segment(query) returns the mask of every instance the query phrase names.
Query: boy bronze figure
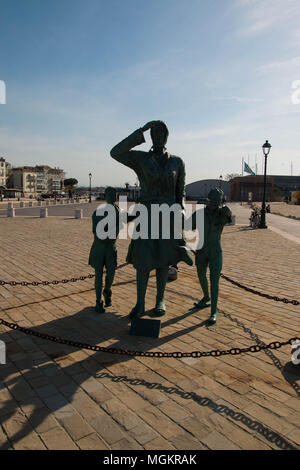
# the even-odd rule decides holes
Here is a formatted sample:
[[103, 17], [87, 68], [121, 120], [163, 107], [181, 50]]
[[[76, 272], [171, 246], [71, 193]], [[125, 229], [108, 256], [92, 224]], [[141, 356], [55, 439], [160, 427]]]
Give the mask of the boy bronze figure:
[[106, 307], [110, 306], [112, 294], [111, 287], [113, 283], [117, 262], [117, 256], [116, 239], [118, 234], [119, 220], [119, 207], [115, 204], [116, 200], [116, 190], [111, 187], [107, 187], [105, 191], [105, 199], [108, 204], [112, 205], [116, 213], [116, 233], [115, 238], [111, 238], [101, 239], [97, 237], [96, 229], [98, 223], [104, 216], [98, 216], [95, 210], [92, 216], [92, 228], [94, 236], [94, 241], [91, 248], [89, 258], [89, 263], [95, 270], [96, 311], [100, 313], [105, 313], [102, 298], [103, 274], [104, 266], [106, 270], [105, 287], [103, 291], [103, 295]]
[[[219, 281], [222, 268], [222, 262], [223, 260], [221, 242], [221, 236], [223, 229], [226, 224], [231, 222], [231, 210], [226, 206], [220, 207], [224, 195], [222, 190], [215, 188], [210, 191], [208, 195], [208, 203], [204, 210], [204, 242], [203, 246], [200, 250], [196, 250], [195, 259], [199, 281], [204, 295], [200, 301], [194, 304], [196, 308], [204, 308], [208, 306], [208, 302], [211, 300], [211, 313], [209, 320], [209, 324], [215, 324], [217, 320], [217, 307], [219, 288]], [[208, 282], [206, 275], [208, 265], [210, 272], [210, 283], [211, 299], [209, 295]], [[194, 212], [193, 217], [193, 229], [196, 228], [195, 224], [196, 218]]]

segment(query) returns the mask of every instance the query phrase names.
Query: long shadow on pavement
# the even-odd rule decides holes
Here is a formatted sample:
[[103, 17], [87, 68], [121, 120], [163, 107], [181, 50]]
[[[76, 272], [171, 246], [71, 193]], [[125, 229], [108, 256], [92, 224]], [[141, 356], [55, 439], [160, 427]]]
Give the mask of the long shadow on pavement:
[[[37, 428], [49, 415], [58, 411], [62, 411], [70, 405], [72, 397], [78, 390], [83, 382], [93, 376], [99, 379], [103, 377], [114, 377], [107, 368], [115, 364], [131, 360], [130, 356], [108, 354], [95, 352], [84, 359], [61, 368], [59, 363], [60, 359], [71, 354], [76, 348], [56, 343], [51, 343], [39, 338], [31, 337], [25, 357], [14, 357], [12, 362], [1, 366], [0, 371], [2, 380], [12, 395], [14, 399], [6, 401], [1, 410], [2, 423], [13, 417], [19, 406], [29, 405], [34, 408], [32, 413], [26, 413], [26, 424], [7, 441], [0, 449], [9, 448]], [[93, 308], [86, 308], [73, 315], [58, 318], [39, 327], [33, 327], [32, 330], [77, 341], [82, 341], [93, 345], [102, 344], [113, 339], [114, 343], [110, 342], [109, 347], [119, 349], [138, 349], [145, 351], [160, 347], [165, 343], [206, 325], [206, 320], [158, 339], [143, 338], [143, 345], [140, 349], [141, 338], [128, 335], [128, 318], [120, 316], [116, 311], [100, 315], [95, 312]], [[237, 412], [224, 405], [215, 403], [212, 399], [182, 390], [175, 386], [172, 393], [178, 393], [184, 398], [193, 400], [201, 406], [208, 406], [214, 411], [229, 420], [240, 421], [250, 429], [255, 431], [261, 435], [268, 441], [276, 444], [279, 449], [294, 449], [293, 445], [276, 432], [261, 423], [253, 420], [241, 412]], [[41, 377], [46, 377], [51, 386], [51, 376], [69, 376], [67, 397], [55, 390], [48, 396], [39, 395], [39, 388], [35, 387], [36, 391], [29, 385], [35, 372]], [[13, 339], [5, 332], [0, 338], [8, 342], [8, 360], [10, 353], [10, 346], [24, 339], [24, 333], [13, 331]], [[190, 310], [179, 317], [173, 318], [164, 323], [165, 327], [181, 320], [192, 314], [194, 310]], [[42, 399], [46, 405], [41, 408], [36, 406], [38, 397]], [[142, 381], [138, 384], [151, 388], [153, 384]], [[19, 370], [22, 376], [14, 374], [15, 369], [14, 364]], [[164, 388], [160, 390], [171, 393], [161, 385], [156, 385]], [[40, 349], [45, 353], [39, 355]], [[131, 379], [123, 379], [129, 383]], [[50, 360], [54, 361], [49, 365]]]

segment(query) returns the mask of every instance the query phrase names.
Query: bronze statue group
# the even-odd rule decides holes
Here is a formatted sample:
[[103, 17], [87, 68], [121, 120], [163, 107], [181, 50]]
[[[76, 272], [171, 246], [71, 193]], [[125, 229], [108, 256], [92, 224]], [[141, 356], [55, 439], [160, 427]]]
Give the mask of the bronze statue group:
[[[185, 194], [185, 168], [183, 160], [166, 152], [166, 144], [169, 133], [166, 124], [161, 121], [151, 121], [141, 128], [137, 130], [114, 147], [111, 151], [112, 158], [134, 170], [139, 180], [141, 188], [141, 194], [139, 202], [148, 208], [149, 218], [147, 228], [149, 237], [143, 238], [131, 239], [126, 260], [136, 268], [137, 292], [137, 302], [129, 315], [131, 319], [138, 318], [145, 314], [145, 298], [150, 271], [156, 269], [156, 284], [157, 288], [155, 308], [150, 316], [159, 317], [165, 315], [166, 311], [164, 295], [168, 276], [169, 266], [177, 265], [181, 261], [193, 265], [193, 252], [187, 248], [184, 238], [174, 238], [166, 239], [161, 236], [155, 239], [151, 237], [151, 204], [166, 204], [170, 206], [177, 203], [183, 208], [183, 202]], [[203, 293], [203, 298], [193, 306], [200, 309], [211, 306], [211, 313], [207, 323], [215, 324], [217, 320], [217, 306], [220, 276], [222, 268], [221, 234], [224, 227], [231, 219], [231, 210], [226, 206], [222, 206], [223, 193], [220, 189], [216, 188], [209, 191], [207, 204], [204, 210], [204, 242], [202, 247], [195, 252], [195, 260], [198, 276]], [[118, 235], [120, 211], [116, 201], [116, 192], [114, 188], [108, 187], [105, 192], [105, 201], [114, 207], [116, 218], [116, 229], [113, 237], [102, 239], [98, 238], [96, 231], [97, 224], [102, 219], [95, 211], [92, 217], [94, 238], [90, 253], [89, 263], [95, 270], [96, 312], [105, 313], [105, 307], [112, 305], [112, 286], [117, 265], [117, 255], [116, 240]], [[143, 133], [149, 129], [153, 145], [149, 152], [132, 150], [136, 146], [145, 142]], [[206, 274], [208, 266], [210, 271], [210, 296]], [[196, 230], [196, 218], [193, 213], [192, 228]], [[104, 266], [106, 270], [105, 284], [102, 292]], [[129, 223], [136, 216], [128, 216]]]

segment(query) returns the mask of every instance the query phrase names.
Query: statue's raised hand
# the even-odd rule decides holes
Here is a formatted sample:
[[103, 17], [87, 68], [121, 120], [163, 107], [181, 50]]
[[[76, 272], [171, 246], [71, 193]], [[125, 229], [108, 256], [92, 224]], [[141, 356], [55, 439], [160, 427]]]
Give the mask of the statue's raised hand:
[[150, 121], [141, 128], [142, 132], [144, 132], [153, 127], [158, 121]]

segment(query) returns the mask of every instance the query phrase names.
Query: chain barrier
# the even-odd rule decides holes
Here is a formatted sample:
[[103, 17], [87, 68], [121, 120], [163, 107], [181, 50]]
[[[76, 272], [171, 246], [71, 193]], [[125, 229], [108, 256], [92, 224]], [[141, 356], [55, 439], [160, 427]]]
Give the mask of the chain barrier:
[[[0, 286], [8, 285], [13, 286], [30, 286], [49, 285], [54, 284], [52, 285], [62, 284], [60, 283], [65, 284], [71, 282], [75, 282], [94, 278], [96, 274], [89, 274], [85, 276], [75, 277], [70, 278], [72, 279], [67, 279], [48, 281], [34, 281], [30, 282], [24, 281], [8, 281], [0, 280]], [[129, 263], [124, 263], [120, 265], [115, 269], [120, 269], [127, 265]]]
[[277, 296], [272, 296], [272, 295], [261, 292], [249, 287], [245, 286], [242, 284], [238, 282], [233, 280], [227, 276], [223, 274], [221, 274], [222, 279], [223, 278], [234, 285], [240, 288], [252, 293], [253, 294], [261, 296], [271, 300], [274, 300], [278, 302], [282, 302], [286, 304], [290, 303], [294, 305], [299, 305], [300, 303], [298, 300], [292, 300], [285, 298], [281, 298]]
[[11, 329], [20, 331], [26, 334], [57, 343], [75, 347], [77, 348], [120, 355], [165, 358], [182, 358], [191, 357], [196, 358], [212, 356], [213, 357], [217, 357], [225, 355], [238, 355], [244, 353], [251, 352], [255, 353], [267, 349], [278, 349], [285, 345], [289, 344], [292, 345], [296, 340], [300, 340], [300, 338], [295, 337], [283, 342], [276, 341], [272, 342], [267, 345], [255, 345], [245, 348], [233, 348], [226, 350], [198, 351], [188, 352], [179, 352], [181, 351], [173, 352], [151, 351], [141, 351], [103, 347], [101, 346], [78, 342], [38, 332], [28, 328], [22, 327], [15, 323], [8, 322], [0, 318], [0, 325], [2, 324]]
[[[93, 278], [96, 276], [93, 274], [89, 274], [85, 276], [75, 277], [70, 279], [66, 279], [49, 281], [34, 281], [30, 282], [26, 281], [8, 281], [0, 280], [0, 286], [8, 285], [13, 286], [29, 286], [50, 285], [65, 284], [71, 282], [75, 282]], [[268, 299], [282, 302], [286, 304], [290, 303], [293, 305], [299, 305], [300, 303], [298, 300], [291, 300], [286, 298], [282, 298], [261, 292], [254, 289], [246, 286], [234, 280], [222, 273], [221, 272], [221, 277], [236, 286], [246, 291], [259, 296], [264, 297]], [[124, 263], [120, 265], [115, 269], [121, 269], [129, 263]]]

